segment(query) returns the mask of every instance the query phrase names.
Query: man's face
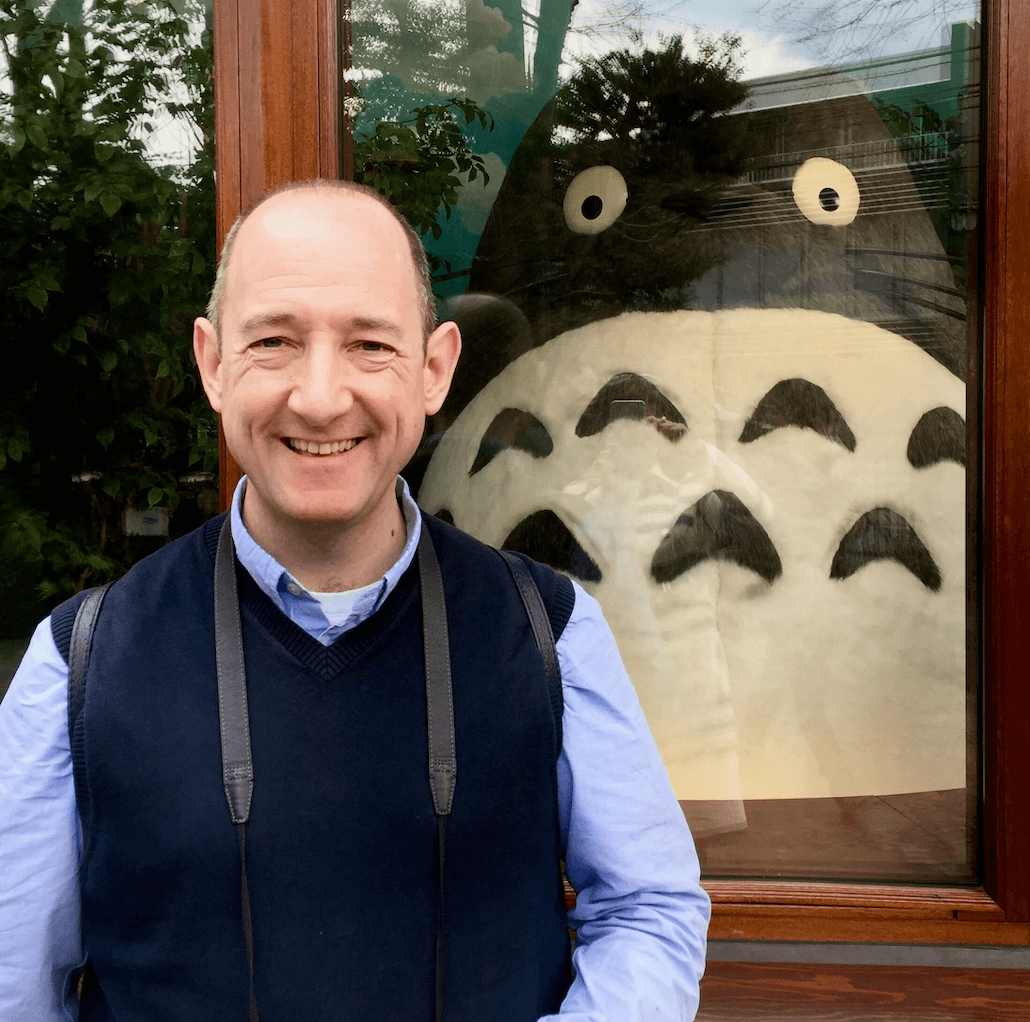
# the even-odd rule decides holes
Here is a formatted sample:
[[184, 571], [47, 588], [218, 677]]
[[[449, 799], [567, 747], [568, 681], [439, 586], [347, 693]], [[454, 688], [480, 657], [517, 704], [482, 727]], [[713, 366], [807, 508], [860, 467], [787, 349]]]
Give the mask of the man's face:
[[324, 190], [301, 190], [274, 197], [253, 213], [239, 231], [230, 263], [221, 320], [221, 351], [210, 322], [196, 321], [195, 347], [205, 389], [221, 420], [228, 448], [250, 478], [244, 510], [248, 527], [258, 539], [299, 528], [313, 536], [341, 527], [391, 525], [396, 521], [395, 478], [420, 442], [425, 415], [437, 411], [446, 393], [461, 341], [445, 325], [432, 334], [424, 350], [414, 270], [405, 237], [387, 211], [363, 196]]

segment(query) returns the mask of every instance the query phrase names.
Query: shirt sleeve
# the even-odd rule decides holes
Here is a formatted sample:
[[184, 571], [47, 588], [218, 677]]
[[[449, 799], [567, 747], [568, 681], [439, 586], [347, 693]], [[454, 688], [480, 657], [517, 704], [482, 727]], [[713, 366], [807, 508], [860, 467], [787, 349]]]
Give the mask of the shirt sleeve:
[[37, 627], [26, 653], [0, 706], [0, 1018], [49, 1022], [65, 1022], [78, 1017], [77, 1001], [69, 983], [71, 971], [82, 964], [78, 877], [81, 843], [67, 726], [67, 667], [54, 643], [48, 618]]
[[548, 1016], [540, 1022], [686, 1022], [696, 1018], [711, 902], [701, 886], [699, 865], [692, 838], [611, 633], [596, 601], [576, 585], [576, 605], [556, 648], [564, 682], [563, 748], [558, 765], [560, 819], [567, 850], [565, 871], [578, 896], [569, 922], [576, 929], [575, 979], [557, 1016]]

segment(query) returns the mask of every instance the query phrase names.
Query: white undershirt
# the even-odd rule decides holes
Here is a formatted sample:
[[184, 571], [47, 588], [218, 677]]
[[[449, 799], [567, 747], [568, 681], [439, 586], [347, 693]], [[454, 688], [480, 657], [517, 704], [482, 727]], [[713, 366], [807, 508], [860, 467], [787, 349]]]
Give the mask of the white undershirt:
[[323, 613], [331, 626], [336, 626], [344, 623], [350, 615], [355, 604], [365, 595], [379, 588], [382, 583], [380, 579], [366, 586], [341, 592], [317, 592], [302, 587], [308, 594], [319, 602]]

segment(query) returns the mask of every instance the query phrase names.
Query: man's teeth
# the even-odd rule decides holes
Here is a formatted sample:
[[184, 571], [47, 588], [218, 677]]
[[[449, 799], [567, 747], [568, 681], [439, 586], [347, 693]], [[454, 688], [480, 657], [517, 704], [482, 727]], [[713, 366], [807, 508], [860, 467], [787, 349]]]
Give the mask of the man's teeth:
[[297, 451], [317, 455], [329, 455], [349, 451], [358, 444], [358, 439], [352, 439], [322, 443], [295, 438], [287, 438], [288, 446]]

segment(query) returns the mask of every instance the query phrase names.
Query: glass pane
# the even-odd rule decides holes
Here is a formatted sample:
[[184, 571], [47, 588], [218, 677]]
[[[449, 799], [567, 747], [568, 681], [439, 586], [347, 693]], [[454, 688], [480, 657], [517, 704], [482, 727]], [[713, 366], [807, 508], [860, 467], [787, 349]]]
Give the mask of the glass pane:
[[445, 313], [460, 323], [465, 347], [452, 392], [409, 473], [423, 505], [491, 544], [520, 549], [576, 577], [602, 604], [699, 845], [706, 874], [971, 883], [975, 878], [976, 733], [974, 671], [967, 671], [967, 449], [967, 366], [975, 364], [980, 8], [968, 2], [853, 0], [811, 3], [452, 0], [356, 0], [345, 8], [346, 131], [353, 136], [355, 175], [390, 192], [425, 232]]

